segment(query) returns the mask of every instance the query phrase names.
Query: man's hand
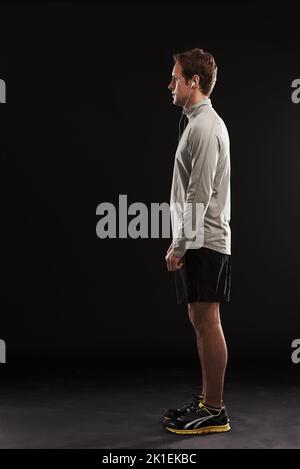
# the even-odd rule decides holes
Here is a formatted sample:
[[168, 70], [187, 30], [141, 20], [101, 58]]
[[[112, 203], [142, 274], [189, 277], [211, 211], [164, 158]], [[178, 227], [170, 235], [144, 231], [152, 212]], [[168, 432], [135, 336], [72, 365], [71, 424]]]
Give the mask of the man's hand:
[[183, 263], [180, 257], [177, 257], [173, 252], [172, 243], [168, 249], [167, 254], [165, 257], [167, 265], [168, 271], [175, 271], [179, 269], [183, 266]]

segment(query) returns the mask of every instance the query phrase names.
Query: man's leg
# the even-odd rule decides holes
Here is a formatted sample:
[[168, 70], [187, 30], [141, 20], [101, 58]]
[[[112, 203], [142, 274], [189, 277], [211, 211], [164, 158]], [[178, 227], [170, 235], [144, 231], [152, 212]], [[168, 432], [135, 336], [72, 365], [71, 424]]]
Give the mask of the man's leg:
[[188, 304], [189, 317], [196, 333], [198, 350], [201, 363], [204, 393], [204, 403], [210, 406], [220, 408], [222, 404], [224, 380], [225, 371], [227, 363], [227, 348], [221, 324], [219, 307], [220, 303], [216, 302], [212, 303], [206, 302], [196, 302]]
[[[201, 370], [202, 376], [202, 393], [201, 391], [202, 396], [205, 396], [205, 380], [203, 367], [202, 362], [203, 364], [203, 354], [201, 340], [199, 334], [196, 334], [196, 340], [198, 352], [200, 363]], [[188, 304], [188, 313], [190, 321], [192, 322], [191, 311], [191, 306], [192, 305]]]

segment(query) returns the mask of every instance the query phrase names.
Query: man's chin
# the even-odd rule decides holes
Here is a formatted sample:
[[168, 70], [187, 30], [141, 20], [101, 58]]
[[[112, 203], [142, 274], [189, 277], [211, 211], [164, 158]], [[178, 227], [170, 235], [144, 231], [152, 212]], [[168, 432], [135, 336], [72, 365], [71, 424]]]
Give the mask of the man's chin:
[[176, 101], [176, 97], [173, 101], [173, 104], [176, 106], [182, 106], [182, 105], [177, 99]]

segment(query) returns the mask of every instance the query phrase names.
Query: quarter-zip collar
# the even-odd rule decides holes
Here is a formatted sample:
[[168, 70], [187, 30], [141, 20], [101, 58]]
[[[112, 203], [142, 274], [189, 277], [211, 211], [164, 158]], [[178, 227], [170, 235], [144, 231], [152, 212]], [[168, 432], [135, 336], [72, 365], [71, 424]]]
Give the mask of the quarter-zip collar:
[[183, 114], [185, 114], [188, 118], [189, 119], [193, 116], [197, 114], [199, 109], [203, 106], [207, 106], [212, 107], [212, 106], [210, 98], [206, 98], [190, 106], [187, 110], [183, 109]]

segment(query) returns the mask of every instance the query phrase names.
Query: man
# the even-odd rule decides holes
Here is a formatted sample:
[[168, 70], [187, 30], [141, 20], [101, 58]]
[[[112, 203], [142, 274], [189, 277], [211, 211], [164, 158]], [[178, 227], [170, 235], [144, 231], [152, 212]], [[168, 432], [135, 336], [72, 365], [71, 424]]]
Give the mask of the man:
[[[177, 409], [169, 409], [163, 414], [163, 427], [172, 432], [182, 434], [197, 434], [223, 432], [230, 430], [229, 421], [223, 402], [224, 375], [227, 363], [227, 349], [220, 319], [220, 303], [230, 301], [231, 263], [230, 196], [230, 161], [228, 132], [223, 121], [212, 107], [210, 96], [216, 82], [217, 68], [214, 57], [209, 53], [197, 48], [186, 52], [175, 54], [171, 81], [168, 87], [172, 94], [174, 104], [183, 108], [182, 113], [187, 117], [188, 122], [181, 137], [176, 151], [170, 202], [172, 215], [172, 207], [182, 207], [182, 217], [177, 225], [172, 221], [173, 241], [168, 250], [166, 260], [168, 271], [174, 272], [177, 298], [177, 302], [187, 304], [189, 318], [195, 331], [202, 373], [202, 392], [192, 402]], [[189, 215], [188, 206], [196, 207], [197, 203], [202, 209], [203, 239], [199, 247], [199, 241], [193, 243], [184, 231], [184, 224]]]

